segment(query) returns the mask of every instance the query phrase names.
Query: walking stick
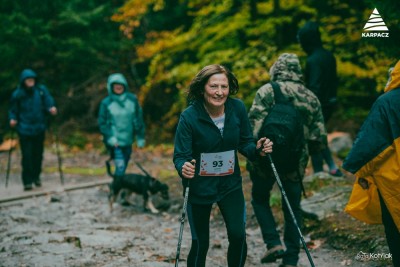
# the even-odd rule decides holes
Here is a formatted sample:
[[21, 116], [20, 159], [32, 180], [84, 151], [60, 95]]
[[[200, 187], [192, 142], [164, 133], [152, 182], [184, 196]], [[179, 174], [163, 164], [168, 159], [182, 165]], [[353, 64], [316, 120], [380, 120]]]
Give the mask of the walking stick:
[[13, 142], [14, 138], [14, 130], [11, 130], [11, 139], [10, 148], [8, 152], [8, 159], [6, 175], [6, 181], [5, 186], [7, 189], [8, 185], [9, 177], [11, 167], [12, 151], [13, 148], [12, 147]]
[[181, 245], [183, 233], [185, 219], [187, 208], [187, 206], [189, 191], [190, 180], [188, 180], [187, 185], [185, 189], [185, 194], [184, 198], [183, 209], [180, 221], [180, 229], [179, 233], [177, 249], [175, 261], [175, 267], [178, 267], [180, 254]]
[[308, 258], [312, 267], [316, 267], [315, 266], [310, 253], [307, 247], [303, 236], [299, 227], [296, 219], [292, 209], [291, 207], [285, 191], [282, 184], [277, 171], [270, 154], [267, 154], [268, 157], [271, 164], [272, 169], [279, 187], [281, 191], [283, 197], [285, 201], [294, 223], [298, 231], [303, 246], [306, 252]]
[[61, 152], [59, 146], [59, 140], [58, 131], [53, 128], [52, 129], [53, 139], [54, 139], [56, 147], [56, 152], [58, 160], [58, 168], [60, 176], [61, 184], [64, 185], [64, 178], [62, 168], [62, 159]]

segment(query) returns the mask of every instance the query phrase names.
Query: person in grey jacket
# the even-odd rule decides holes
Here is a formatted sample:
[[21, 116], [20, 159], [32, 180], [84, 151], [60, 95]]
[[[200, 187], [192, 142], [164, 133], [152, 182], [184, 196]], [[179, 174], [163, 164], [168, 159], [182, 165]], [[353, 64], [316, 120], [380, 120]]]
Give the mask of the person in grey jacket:
[[128, 84], [124, 76], [118, 72], [109, 76], [107, 84], [108, 96], [101, 102], [99, 111], [98, 122], [100, 131], [103, 135], [103, 141], [110, 154], [110, 158], [114, 160], [115, 168], [114, 179], [110, 186], [110, 190], [117, 192], [120, 190], [120, 182], [124, 174], [132, 152], [132, 145], [136, 136], [136, 143], [138, 148], [143, 148], [145, 144], [145, 126], [143, 120], [142, 110], [136, 97], [133, 93], [128, 92]]
[[186, 266], [205, 266], [207, 252], [209, 245], [209, 220], [213, 203], [217, 203], [226, 224], [229, 242], [227, 262], [229, 266], [244, 266], [247, 254], [245, 227], [245, 202], [242, 189], [242, 180], [237, 153], [239, 152], [251, 160], [255, 160], [257, 156], [264, 156], [272, 151], [272, 142], [264, 137], [255, 142], [253, 138], [245, 106], [242, 101], [230, 97], [238, 92], [239, 88], [237, 79], [226, 67], [219, 65], [210, 65], [203, 68], [193, 79], [190, 85], [188, 97], [191, 105], [181, 114], [175, 137], [174, 160], [175, 168], [182, 179], [183, 187], [189, 186], [190, 180], [190, 191], [187, 209], [192, 236], [192, 243]]
[[33, 184], [38, 187], [42, 185], [40, 177], [43, 157], [45, 134], [47, 123], [48, 115], [56, 116], [57, 112], [53, 98], [50, 94], [46, 87], [42, 84], [37, 83], [37, 75], [32, 69], [25, 69], [21, 72], [18, 88], [12, 93], [9, 114], [9, 123], [11, 128], [16, 128], [19, 138], [22, 156], [22, 179], [24, 190], [27, 191], [33, 188]]

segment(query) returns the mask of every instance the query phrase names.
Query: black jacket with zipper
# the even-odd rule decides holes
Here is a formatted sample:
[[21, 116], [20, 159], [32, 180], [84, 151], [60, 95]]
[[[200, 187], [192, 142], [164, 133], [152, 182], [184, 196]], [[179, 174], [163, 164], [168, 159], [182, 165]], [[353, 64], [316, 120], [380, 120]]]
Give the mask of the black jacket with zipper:
[[[256, 146], [253, 137], [245, 106], [241, 100], [228, 98], [225, 104], [225, 123], [222, 137], [219, 130], [205, 110], [203, 101], [197, 100], [191, 105], [181, 114], [175, 137], [174, 160], [175, 167], [182, 179], [182, 166], [187, 161], [196, 160], [196, 170], [195, 177], [190, 180], [190, 187], [189, 202], [197, 204], [208, 204], [216, 202], [232, 191], [242, 188], [242, 179], [238, 160], [237, 151], [238, 151], [252, 161], [256, 159]], [[234, 174], [223, 176], [199, 176], [200, 160], [201, 153], [212, 153], [229, 151], [235, 150], [235, 159]]]

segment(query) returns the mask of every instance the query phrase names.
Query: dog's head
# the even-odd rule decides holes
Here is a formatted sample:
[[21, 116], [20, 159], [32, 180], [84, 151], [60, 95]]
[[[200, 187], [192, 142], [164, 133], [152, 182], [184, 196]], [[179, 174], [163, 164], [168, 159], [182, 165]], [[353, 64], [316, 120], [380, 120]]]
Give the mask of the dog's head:
[[159, 192], [164, 200], [169, 200], [169, 189], [168, 185], [163, 183], [152, 177], [148, 177], [152, 180], [150, 180], [149, 188], [151, 193], [154, 194], [158, 193]]

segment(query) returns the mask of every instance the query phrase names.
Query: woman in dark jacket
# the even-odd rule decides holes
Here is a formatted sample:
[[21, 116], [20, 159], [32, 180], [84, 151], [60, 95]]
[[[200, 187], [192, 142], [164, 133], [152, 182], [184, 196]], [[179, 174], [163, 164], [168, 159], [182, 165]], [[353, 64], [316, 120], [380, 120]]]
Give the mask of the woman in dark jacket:
[[213, 203], [217, 203], [226, 224], [229, 242], [228, 255], [228, 266], [244, 266], [247, 254], [245, 227], [245, 202], [242, 189], [242, 181], [237, 154], [237, 150], [249, 159], [254, 160], [258, 154], [262, 156], [272, 151], [272, 142], [266, 138], [262, 138], [255, 144], [244, 104], [240, 100], [231, 98], [228, 96], [236, 94], [239, 88], [237, 78], [222, 65], [210, 65], [205, 67], [195, 76], [190, 85], [188, 98], [191, 104], [181, 115], [175, 137], [174, 163], [185, 187], [190, 178], [190, 192], [187, 210], [192, 236], [192, 244], [188, 259], [188, 266], [205, 266], [206, 256], [209, 244], [209, 219]]

